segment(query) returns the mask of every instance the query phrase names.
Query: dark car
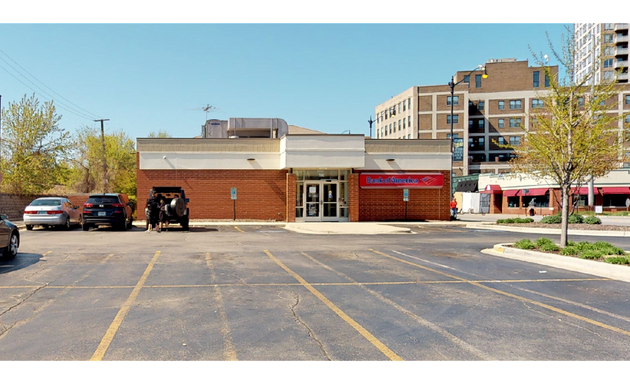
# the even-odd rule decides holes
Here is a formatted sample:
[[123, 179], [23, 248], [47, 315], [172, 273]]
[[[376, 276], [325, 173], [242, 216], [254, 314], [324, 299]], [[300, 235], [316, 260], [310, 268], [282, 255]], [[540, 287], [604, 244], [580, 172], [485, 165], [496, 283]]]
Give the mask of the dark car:
[[8, 220], [6, 215], [0, 215], [0, 247], [1, 255], [5, 258], [10, 259], [14, 258], [17, 254], [20, 243], [20, 238], [19, 231], [16, 225]]
[[96, 194], [90, 195], [83, 208], [83, 218], [82, 227], [84, 231], [88, 231], [92, 227], [96, 227], [102, 225], [107, 225], [119, 230], [125, 230], [131, 228], [132, 224], [132, 205], [125, 194], [109, 193], [104, 194]]

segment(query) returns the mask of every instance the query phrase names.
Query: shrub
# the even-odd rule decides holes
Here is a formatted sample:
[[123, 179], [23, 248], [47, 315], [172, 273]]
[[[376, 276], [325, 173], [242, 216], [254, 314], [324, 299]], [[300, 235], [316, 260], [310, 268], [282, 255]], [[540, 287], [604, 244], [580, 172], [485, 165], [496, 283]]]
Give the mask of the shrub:
[[505, 219], [498, 219], [496, 223], [498, 224], [502, 224], [505, 223]]
[[571, 224], [578, 224], [583, 222], [584, 220], [583, 216], [582, 216], [578, 214], [573, 214], [568, 216], [568, 223]]
[[551, 216], [546, 216], [542, 218], [540, 222], [546, 224], [560, 224], [562, 221], [561, 215], [549, 215]]
[[584, 218], [584, 223], [593, 225], [594, 224], [601, 224], [601, 220], [598, 217], [594, 216], [587, 216], [585, 217]]
[[602, 251], [596, 250], [584, 250], [579, 253], [579, 257], [583, 259], [598, 259], [602, 257], [604, 255]]
[[574, 245], [579, 251], [594, 250], [595, 248], [594, 244], [584, 241], [578, 243]]
[[548, 238], [542, 237], [540, 238], [538, 238], [535, 243], [537, 247], [540, 247], [544, 245], [552, 245], [554, 244], [553, 241]]
[[573, 256], [578, 255], [579, 251], [576, 246], [567, 246], [561, 250], [561, 254], [564, 255], [569, 256]]
[[627, 257], [614, 256], [612, 257], [608, 257], [603, 260], [607, 263], [616, 264], [626, 265], [624, 264], [630, 264], [630, 259]]
[[511, 218], [507, 218], [509, 219], [505, 219], [505, 223], [510, 224], [511, 224], [515, 223], [515, 219]]
[[514, 247], [521, 249], [534, 249], [536, 248], [534, 244], [531, 240], [527, 239], [523, 239], [514, 243]]
[[576, 246], [576, 243], [572, 241], [567, 240], [569, 241], [567, 241], [567, 246]]
[[598, 241], [594, 243], [593, 244], [594, 248], [596, 249], [613, 247], [612, 244], [609, 243], [604, 241]]
[[531, 223], [535, 221], [531, 218], [517, 218], [515, 219], [514, 219], [516, 223]]
[[559, 247], [552, 243], [550, 244], [544, 244], [539, 247], [540, 250], [543, 251], [547, 251], [549, 252], [554, 251], [554, 252], [559, 250]]
[[622, 249], [614, 246], [607, 242], [602, 241], [598, 241], [593, 244], [593, 249], [601, 251], [604, 255], [620, 255], [625, 256], [626, 252]]

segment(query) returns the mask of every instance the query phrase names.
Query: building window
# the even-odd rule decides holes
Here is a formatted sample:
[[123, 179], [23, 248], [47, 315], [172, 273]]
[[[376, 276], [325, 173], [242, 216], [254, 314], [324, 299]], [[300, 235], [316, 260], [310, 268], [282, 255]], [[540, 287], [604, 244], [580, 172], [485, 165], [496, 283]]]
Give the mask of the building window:
[[603, 35], [604, 39], [603, 40], [605, 44], [608, 43], [612, 43], [612, 34], [605, 34]]
[[511, 128], [520, 127], [521, 123], [521, 118], [510, 118], [510, 126]]
[[550, 86], [550, 82], [549, 77], [546, 73], [545, 76], [545, 87], [549, 87]]
[[[458, 115], [453, 115], [453, 124], [458, 124]], [[447, 124], [450, 124], [451, 122], [451, 115], [447, 115]]]
[[578, 106], [581, 107], [584, 105], [584, 98], [582, 97], [578, 97]]
[[404, 100], [403, 103], [403, 111], [406, 111], [406, 100]]
[[481, 88], [482, 86], [482, 76], [480, 75], [475, 75], [476, 87], [477, 88]]
[[534, 88], [538, 88], [539, 86], [539, 78], [540, 72], [538, 71], [534, 71], [533, 74], [533, 86]]
[[504, 119], [498, 119], [498, 128], [504, 128]]
[[412, 106], [411, 102], [411, 98], [409, 98], [408, 101], [408, 107], [410, 110]]
[[400, 131], [402, 128], [401, 124], [401, 120], [399, 120], [398, 123], [398, 130]]
[[472, 129], [474, 125], [474, 121], [471, 119], [469, 119], [469, 129]]
[[396, 129], [396, 122], [394, 122], [393, 125], [393, 130], [395, 133]]
[[451, 105], [451, 101], [453, 104], [454, 105], [458, 105], [459, 97], [460, 96], [453, 96], [451, 100], [451, 96], [448, 96], [447, 99], [447, 105]]
[[504, 101], [498, 101], [498, 109], [500, 110], [504, 110]]
[[411, 134], [408, 134], [407, 139], [411, 139]]
[[624, 100], [625, 105], [630, 105], [630, 95], [626, 95], [624, 96], [625, 102]]
[[505, 145], [505, 141], [504, 137], [500, 136], [499, 136], [497, 141], [499, 145]]
[[630, 123], [630, 115], [626, 115], [624, 119], [624, 121], [626, 124]]
[[464, 83], [469, 83], [470, 81], [470, 77], [469, 75], [465, 75], [464, 78]]
[[402, 120], [403, 128], [406, 128], [406, 119], [404, 119]]
[[511, 146], [520, 145], [520, 137], [518, 136], [513, 136], [515, 137], [510, 137], [510, 144]]
[[543, 101], [539, 99], [532, 99], [532, 108], [539, 108], [543, 107]]
[[409, 115], [407, 119], [408, 121], [408, 127], [411, 128], [411, 118]]
[[389, 127], [389, 134], [393, 133], [392, 132], [392, 125], [390, 122]]
[[613, 64], [613, 58], [604, 60], [603, 65], [604, 68], [612, 68]]
[[484, 101], [479, 101], [477, 105], [477, 108], [481, 111], [483, 111], [485, 106], [485, 105]]
[[521, 100], [510, 100], [510, 109], [522, 109]]
[[478, 122], [479, 127], [480, 129], [484, 129], [485, 127], [485, 121], [484, 119], [480, 119]]

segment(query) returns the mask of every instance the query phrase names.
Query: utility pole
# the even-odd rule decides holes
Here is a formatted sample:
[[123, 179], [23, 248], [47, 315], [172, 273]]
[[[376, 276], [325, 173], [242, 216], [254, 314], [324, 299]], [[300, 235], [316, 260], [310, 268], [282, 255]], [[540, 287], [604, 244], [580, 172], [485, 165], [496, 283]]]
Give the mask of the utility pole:
[[101, 125], [101, 133], [102, 149], [103, 153], [102, 157], [103, 175], [103, 193], [107, 193], [107, 184], [108, 186], [107, 177], [107, 170], [106, 157], [105, 148], [104, 127], [104, 121], [109, 121], [109, 119], [101, 119], [97, 120], [93, 120], [96, 122], [100, 121]]

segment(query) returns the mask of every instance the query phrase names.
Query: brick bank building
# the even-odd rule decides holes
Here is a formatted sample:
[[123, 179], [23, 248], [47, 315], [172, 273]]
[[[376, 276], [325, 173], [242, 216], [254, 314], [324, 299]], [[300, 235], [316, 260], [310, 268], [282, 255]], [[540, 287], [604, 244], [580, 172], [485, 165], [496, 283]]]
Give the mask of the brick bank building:
[[[201, 136], [196, 138], [137, 138], [137, 191], [139, 208], [143, 206], [152, 186], [179, 186], [186, 190], [190, 219], [272, 221], [298, 222], [305, 221], [334, 221], [450, 220], [450, 140], [374, 140], [361, 135], [344, 135], [326, 134], [288, 125], [281, 119], [252, 119], [232, 118], [228, 121], [209, 120], [203, 128]], [[138, 219], [145, 219], [143, 209], [138, 209]]]

